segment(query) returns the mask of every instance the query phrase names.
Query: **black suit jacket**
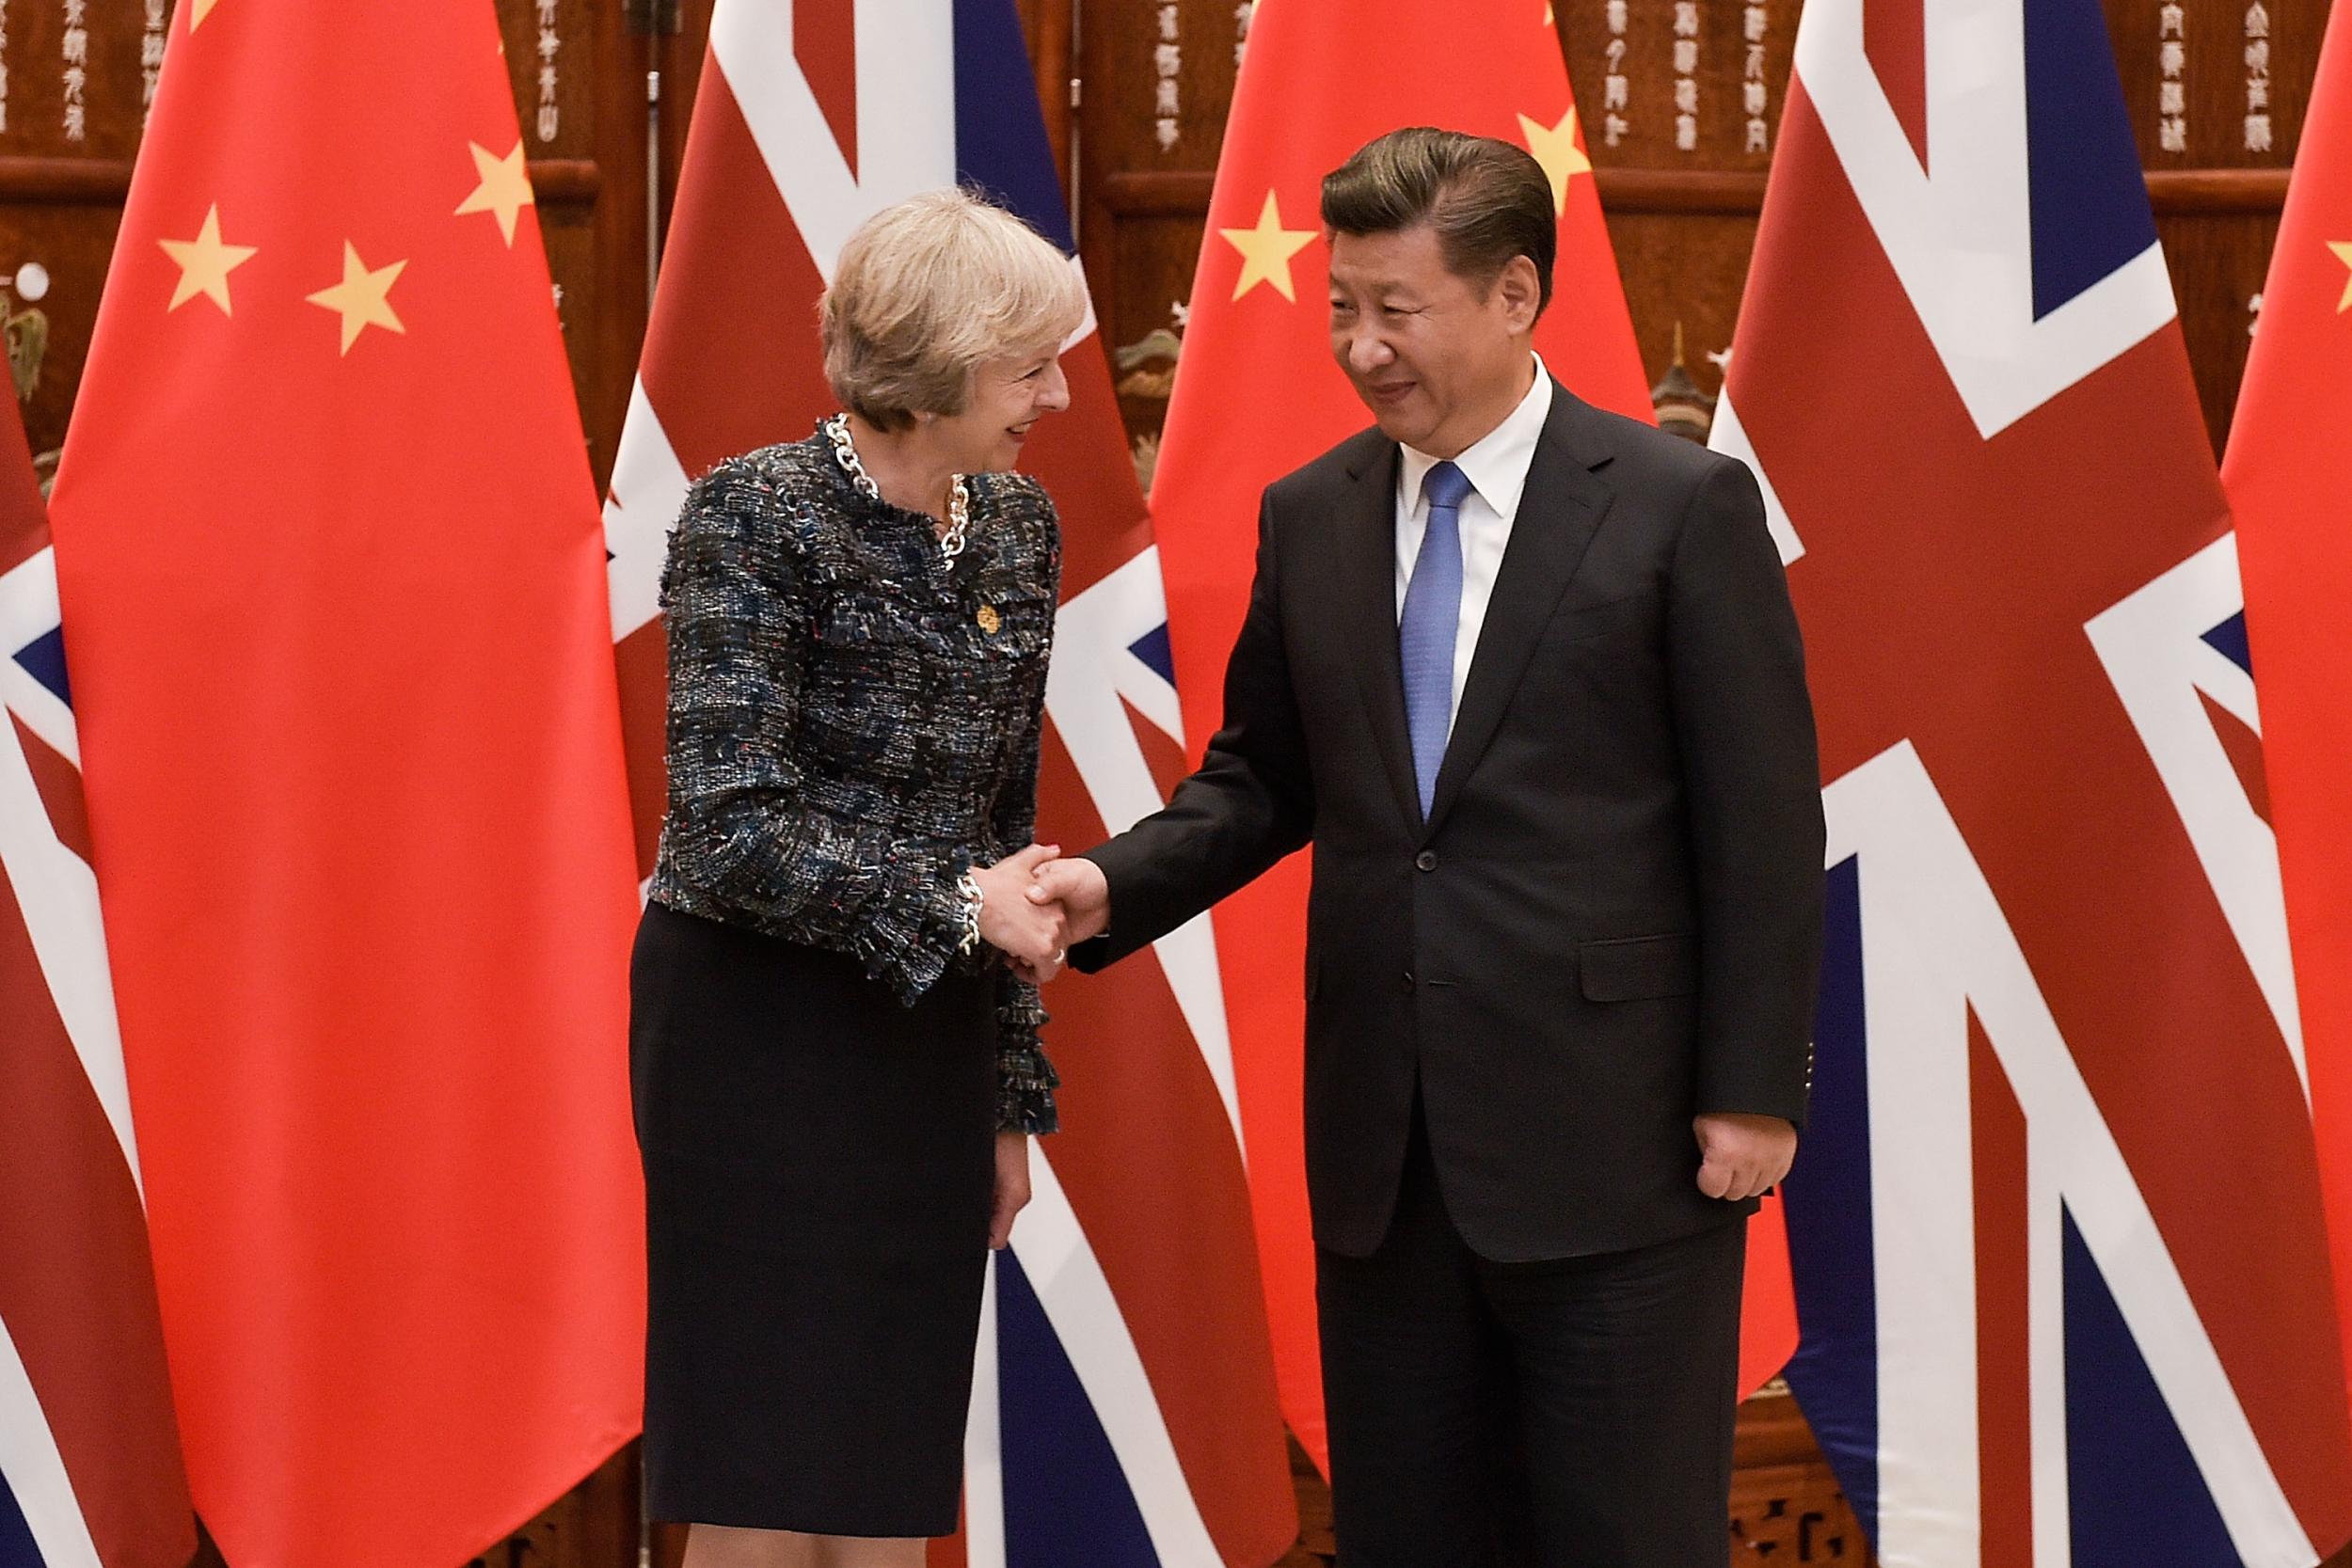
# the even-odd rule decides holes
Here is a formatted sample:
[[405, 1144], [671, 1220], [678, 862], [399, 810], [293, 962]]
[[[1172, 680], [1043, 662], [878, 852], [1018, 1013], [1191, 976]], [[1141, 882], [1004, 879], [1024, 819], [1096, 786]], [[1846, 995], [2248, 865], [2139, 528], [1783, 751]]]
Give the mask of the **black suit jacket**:
[[1693, 1231], [1747, 1211], [1700, 1195], [1692, 1116], [1705, 1110], [1804, 1117], [1820, 936], [1824, 835], [1815, 737], [1796, 622], [1753, 475], [1739, 462], [1581, 403], [1556, 385], [1425, 821], [1418, 804], [1403, 702], [1393, 581], [1398, 447], [1375, 430], [1357, 436], [1264, 491], [1251, 603], [1227, 670], [1223, 727], [1167, 808], [1090, 854], [1111, 886], [1110, 931], [1072, 955], [1090, 970], [1149, 943], [1311, 841], [1314, 871], [1308, 923], [1305, 1141], [1316, 1240], [1351, 1256], [1376, 1248], [1392, 1209], [1418, 1082], [1440, 1183], [1457, 1229], [1482, 1255], [1513, 1261], [1623, 1249]]

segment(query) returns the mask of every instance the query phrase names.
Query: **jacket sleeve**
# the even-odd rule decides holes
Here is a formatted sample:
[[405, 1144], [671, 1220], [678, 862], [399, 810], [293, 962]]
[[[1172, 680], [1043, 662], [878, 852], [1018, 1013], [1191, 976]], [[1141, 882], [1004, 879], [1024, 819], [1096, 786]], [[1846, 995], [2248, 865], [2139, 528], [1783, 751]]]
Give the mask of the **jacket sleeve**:
[[1314, 812], [1311, 769], [1285, 650], [1277, 540], [1271, 498], [1262, 500], [1257, 559], [1248, 611], [1226, 670], [1222, 728], [1210, 739], [1200, 768], [1180, 784], [1168, 807], [1086, 855], [1103, 868], [1111, 891], [1109, 929], [1072, 952], [1072, 962], [1083, 970], [1096, 970], [1147, 945], [1235, 891], [1310, 841]]
[[1799, 628], [1756, 480], [1744, 465], [1726, 458], [1710, 468], [1686, 509], [1672, 562], [1668, 596], [1668, 663], [1677, 737], [1684, 771], [1697, 891], [1701, 980], [1697, 1111], [1772, 1115], [1803, 1125], [1810, 1082], [1812, 1033], [1822, 941], [1824, 826], [1814, 717], [1806, 687]]
[[[1042, 1134], [1058, 1129], [1054, 1091], [1060, 1082], [1043, 1049], [1040, 1034], [1047, 1019], [1037, 987], [1021, 979], [1000, 960], [995, 965], [997, 994], [997, 1123], [999, 1130]], [[1000, 854], [1009, 855], [1028, 847], [1034, 836], [1042, 719], [1042, 657], [1040, 689], [1028, 708], [1026, 726], [1014, 747], [1014, 766], [1004, 780], [995, 802], [992, 831]], [[1060, 558], [1050, 504], [1044, 502], [1048, 541], [1042, 555], [1048, 601], [1058, 603]]]
[[808, 800], [789, 744], [803, 705], [803, 660], [814, 627], [803, 557], [772, 487], [747, 466], [728, 463], [695, 483], [672, 541], [660, 590], [670, 655], [667, 736], [670, 799], [663, 850], [676, 876], [735, 920], [766, 933], [852, 956], [909, 1005], [931, 986], [950, 963], [961, 934], [962, 912], [955, 883], [967, 867], [964, 857], [911, 842], [878, 825], [833, 815]]

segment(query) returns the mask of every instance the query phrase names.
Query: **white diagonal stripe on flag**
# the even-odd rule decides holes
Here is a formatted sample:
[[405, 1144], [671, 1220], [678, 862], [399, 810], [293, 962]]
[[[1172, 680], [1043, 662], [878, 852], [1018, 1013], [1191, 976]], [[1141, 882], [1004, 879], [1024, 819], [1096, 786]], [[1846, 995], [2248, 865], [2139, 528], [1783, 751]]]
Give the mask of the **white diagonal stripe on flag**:
[[40, 1558], [34, 1568], [104, 1568], [40, 1403], [5, 1322], [0, 1320], [0, 1476], [18, 1504]]
[[[948, 0], [855, 0], [857, 169], [850, 170], [793, 49], [793, 5], [784, 4], [719, 6], [712, 18], [710, 45], [773, 179], [803, 234], [820, 275], [830, 283], [834, 258], [855, 226], [877, 210], [922, 191], [956, 182], [952, 116], [955, 98], [952, 7]], [[887, 40], [887, 47], [864, 47], [866, 40]]]

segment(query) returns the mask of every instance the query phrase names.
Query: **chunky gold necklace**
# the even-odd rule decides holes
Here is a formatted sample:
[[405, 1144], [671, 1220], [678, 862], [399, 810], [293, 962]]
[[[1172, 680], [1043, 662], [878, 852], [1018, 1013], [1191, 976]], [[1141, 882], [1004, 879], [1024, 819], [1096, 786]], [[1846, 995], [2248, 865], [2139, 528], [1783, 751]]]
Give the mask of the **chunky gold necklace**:
[[[870, 499], [881, 499], [879, 487], [862, 464], [851, 438], [846, 413], [826, 420], [822, 425], [834, 455], [859, 493]], [[965, 548], [969, 524], [969, 498], [965, 476], [958, 474], [951, 478], [948, 526], [939, 536], [939, 546], [944, 559], [952, 562]]]

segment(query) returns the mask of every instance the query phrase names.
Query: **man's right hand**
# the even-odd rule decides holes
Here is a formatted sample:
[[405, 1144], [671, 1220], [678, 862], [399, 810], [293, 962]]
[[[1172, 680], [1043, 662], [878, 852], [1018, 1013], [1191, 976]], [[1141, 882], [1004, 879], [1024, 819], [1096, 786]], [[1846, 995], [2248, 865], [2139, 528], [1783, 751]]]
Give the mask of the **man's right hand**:
[[979, 933], [983, 941], [1006, 954], [1027, 978], [1041, 982], [1059, 969], [1067, 942], [1075, 939], [1067, 934], [1061, 910], [1041, 906], [1028, 888], [1028, 879], [1041, 866], [1055, 863], [1057, 847], [1034, 845], [990, 866], [970, 873], [984, 897], [979, 915]]
[[1095, 863], [1080, 858], [1050, 860], [1035, 867], [1027, 895], [1031, 902], [1041, 906], [1059, 904], [1065, 917], [1064, 938], [1072, 946], [1102, 934], [1108, 927], [1110, 893], [1104, 874]]

